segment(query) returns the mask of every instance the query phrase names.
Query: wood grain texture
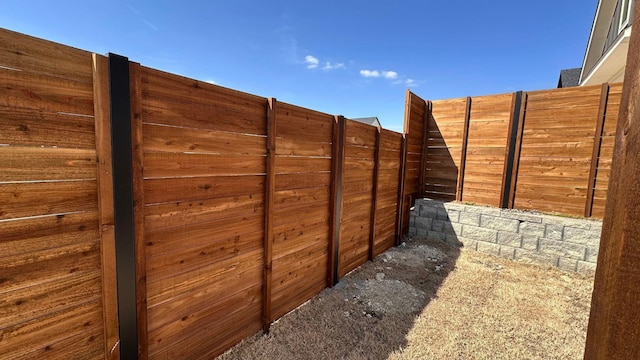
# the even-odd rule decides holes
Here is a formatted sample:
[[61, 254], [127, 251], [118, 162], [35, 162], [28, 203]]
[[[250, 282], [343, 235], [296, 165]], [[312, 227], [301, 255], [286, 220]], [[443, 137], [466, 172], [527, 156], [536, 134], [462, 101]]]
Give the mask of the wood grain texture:
[[585, 203], [584, 217], [591, 217], [593, 210], [593, 199], [595, 188], [597, 171], [602, 145], [602, 137], [604, 129], [604, 124], [606, 117], [606, 112], [609, 89], [609, 84], [605, 82], [602, 86], [600, 102], [598, 113], [596, 120], [596, 127], [594, 136], [594, 140], [591, 158], [591, 163], [588, 181], [587, 197]]
[[[640, 357], [640, 314], [637, 310], [640, 297], [640, 236], [638, 224], [640, 220], [640, 168], [640, 127], [638, 110], [640, 106], [640, 59], [638, 55], [640, 48], [640, 33], [632, 32], [629, 46], [623, 91], [617, 127], [616, 143], [611, 172], [612, 176], [605, 212], [591, 307], [591, 312], [586, 340], [585, 359], [631, 359]], [[635, 7], [635, 19], [640, 18], [640, 7]]]
[[0, 165], [0, 303], [0, 322], [2, 328], [0, 358], [15, 359], [46, 358], [86, 358], [107, 357], [105, 339], [117, 329], [103, 315], [108, 307], [103, 301], [102, 244], [100, 240], [96, 145], [96, 130], [94, 122], [94, 94], [91, 55], [86, 52], [0, 29]]
[[0, 106], [0, 144], [6, 144], [18, 146], [59, 147], [87, 149], [95, 149], [95, 126], [93, 116], [78, 116], [70, 114], [47, 112], [29, 108], [25, 109], [19, 109], [8, 106]]
[[97, 211], [98, 205], [96, 180], [87, 181], [68, 181], [13, 183], [0, 184], [0, 220], [36, 216], [68, 213], [80, 211]]
[[0, 29], [0, 65], [9, 68], [55, 76], [89, 84], [93, 83], [92, 62], [91, 53], [64, 45], [14, 32], [6, 29]]
[[313, 142], [329, 144], [332, 142], [333, 122], [333, 116], [281, 102], [280, 107], [279, 116], [281, 120], [277, 136], [281, 138], [292, 139], [308, 142]]
[[221, 155], [246, 155], [261, 156], [265, 154], [266, 142], [266, 138], [261, 136], [253, 136], [244, 134], [223, 132], [209, 130], [185, 128], [173, 126], [164, 126], [152, 124], [144, 124], [143, 130], [144, 139], [143, 140], [144, 148], [148, 151], [160, 152], [193, 153]]
[[120, 359], [117, 290], [116, 253], [114, 219], [114, 207], [112, 165], [111, 127], [110, 122], [111, 117], [110, 106], [108, 61], [106, 57], [93, 54], [93, 73], [95, 128], [95, 142], [97, 162], [97, 197], [100, 217], [99, 226], [101, 233], [101, 266], [102, 294], [104, 331], [105, 359]]
[[24, 71], [16, 71], [0, 68], [0, 89], [0, 106], [7, 107], [32, 109], [56, 113], [59, 112], [89, 116], [93, 116], [93, 90], [91, 82], [87, 83], [41, 74]]
[[184, 153], [150, 152], [145, 152], [143, 174], [146, 179], [161, 178], [220, 176], [247, 175], [265, 174], [265, 158], [262, 156], [240, 156]]
[[266, 136], [266, 99], [179, 76], [148, 68], [141, 67], [142, 114], [146, 123], [160, 124], [199, 129], [233, 132]]
[[256, 175], [248, 176], [220, 176], [198, 177], [182, 178], [150, 179], [144, 181], [144, 195], [146, 204], [152, 204], [181, 201], [188, 201], [210, 199], [231, 196], [238, 196], [255, 194], [263, 192], [264, 186], [264, 176]]
[[[406, 142], [403, 161], [403, 172], [402, 201], [400, 201], [403, 207], [401, 212], [402, 218], [401, 229], [404, 235], [408, 234], [409, 226], [410, 207], [413, 206], [413, 200], [420, 195], [420, 185], [422, 181], [420, 179], [420, 166], [428, 161], [422, 162], [422, 158], [424, 134], [424, 115], [426, 103], [424, 100], [407, 90], [405, 100], [404, 129], [404, 137]], [[421, 173], [428, 174], [428, 168]], [[425, 188], [429, 181], [425, 180]]]
[[[462, 150], [467, 109], [467, 98], [432, 101], [432, 114], [429, 118], [427, 144], [429, 154], [425, 166], [425, 195], [431, 198], [447, 201], [455, 200], [457, 198], [461, 164]], [[473, 134], [473, 121], [469, 122], [469, 134]], [[471, 136], [471, 142], [475, 138]]]
[[463, 197], [464, 184], [468, 144], [469, 129], [471, 116], [472, 102], [472, 98], [467, 96], [466, 102], [464, 122], [463, 129], [462, 141], [460, 153], [460, 163], [458, 174], [456, 194], [456, 201], [462, 201]]
[[374, 255], [377, 215], [377, 204], [379, 189], [380, 156], [380, 148], [381, 136], [380, 131], [378, 128], [375, 134], [375, 147], [374, 162], [373, 177], [371, 207], [371, 216], [370, 221], [368, 255], [369, 260], [373, 261], [375, 254]]
[[302, 189], [312, 188], [327, 187], [330, 185], [331, 177], [331, 172], [310, 172], [308, 173], [276, 174], [276, 191], [282, 191]]
[[[278, 125], [276, 132], [275, 181], [273, 248], [271, 307], [271, 319], [274, 320], [305, 302], [328, 285], [327, 280], [329, 264], [329, 254], [331, 243], [329, 228], [331, 204], [331, 193], [333, 164], [334, 120], [332, 116], [284, 103], [278, 103], [277, 117]], [[310, 292], [304, 290], [319, 283], [322, 285]]]
[[135, 252], [136, 300], [138, 355], [140, 359], [148, 359], [148, 318], [147, 295], [147, 277], [148, 265], [145, 250], [145, 240], [146, 232], [144, 216], [145, 206], [145, 182], [144, 177], [145, 159], [143, 118], [142, 69], [139, 63], [129, 62], [129, 72], [131, 139], [132, 190], [133, 204], [133, 230], [135, 242]]
[[[514, 207], [524, 209], [536, 209], [555, 212], [564, 212], [571, 215], [584, 216], [590, 165], [594, 144], [600, 96], [593, 103], [586, 103], [585, 99], [591, 99], [593, 93], [600, 95], [601, 86], [575, 89], [568, 91], [551, 90], [528, 93], [521, 142]], [[579, 128], [583, 136], [565, 137], [562, 128], [557, 128], [552, 132], [548, 132], [549, 123], [565, 123], [575, 132]], [[589, 117], [589, 121], [582, 121], [578, 124], [570, 120], [581, 116]], [[545, 136], [536, 136], [539, 132]]]
[[263, 294], [262, 313], [263, 331], [268, 332], [272, 320], [272, 274], [274, 231], [274, 214], [276, 190], [275, 182], [276, 180], [276, 154], [277, 150], [276, 146], [277, 122], [277, 112], [278, 104], [276, 99], [268, 98], [267, 115], [266, 177], [265, 184], [264, 220], [265, 224], [264, 237], [264, 253]]
[[332, 144], [330, 143], [307, 141], [291, 138], [280, 138], [276, 138], [277, 155], [302, 156], [332, 157]]
[[[373, 257], [373, 250], [375, 219], [375, 204], [373, 195], [377, 190], [375, 175], [376, 165], [376, 140], [378, 132], [375, 127], [349, 120], [345, 120], [344, 129], [344, 158], [342, 172], [342, 183], [343, 187], [340, 220], [339, 262], [338, 275], [343, 276], [366, 261], [369, 257]], [[360, 192], [350, 185], [367, 183], [365, 191]], [[366, 149], [362, 152], [349, 152], [349, 148]], [[360, 236], [350, 236], [356, 230]]]
[[339, 260], [340, 226], [342, 207], [342, 195], [344, 190], [342, 182], [345, 158], [345, 119], [341, 116], [334, 116], [332, 136], [332, 170], [330, 192], [331, 190], [330, 207], [330, 234], [328, 248], [327, 277], [326, 282], [328, 287], [333, 287], [339, 280]]
[[[505, 164], [512, 106], [512, 94], [501, 94], [497, 95], [473, 97], [471, 111], [465, 165], [465, 180], [463, 185], [464, 201], [491, 206], [500, 207], [501, 203], [503, 174], [505, 168]], [[490, 194], [486, 191], [491, 188]]]
[[95, 149], [42, 148], [34, 147], [1, 146], [0, 151], [0, 166], [3, 170], [0, 174], [0, 182], [9, 182], [53, 180], [96, 180], [96, 154]]
[[622, 83], [615, 84], [609, 84], [609, 91], [607, 99], [607, 104], [602, 132], [602, 136], [600, 139], [600, 154], [598, 161], [595, 177], [595, 182], [594, 199], [591, 217], [603, 219], [611, 169], [616, 133], [616, 128], [618, 120], [620, 104], [622, 92]]
[[65, 311], [50, 314], [35, 321], [31, 321], [12, 326], [4, 329], [3, 345], [0, 349], [0, 356], [9, 359], [53, 358], [68, 358], [72, 357], [87, 358], [94, 358], [103, 355], [104, 347], [102, 333], [102, 309], [99, 301], [84, 301]]

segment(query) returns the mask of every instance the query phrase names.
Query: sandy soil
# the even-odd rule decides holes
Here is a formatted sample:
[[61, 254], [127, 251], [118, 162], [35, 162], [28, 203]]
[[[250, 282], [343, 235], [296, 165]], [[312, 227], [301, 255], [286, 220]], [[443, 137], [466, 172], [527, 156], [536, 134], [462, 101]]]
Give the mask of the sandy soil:
[[240, 359], [581, 359], [585, 341], [593, 279], [593, 274], [585, 275], [564, 273], [556, 269], [520, 263], [450, 246], [441, 242], [416, 239], [390, 250], [346, 276], [332, 289], [326, 289], [321, 294], [273, 324], [268, 335], [258, 334], [245, 340], [218, 358], [223, 360]]

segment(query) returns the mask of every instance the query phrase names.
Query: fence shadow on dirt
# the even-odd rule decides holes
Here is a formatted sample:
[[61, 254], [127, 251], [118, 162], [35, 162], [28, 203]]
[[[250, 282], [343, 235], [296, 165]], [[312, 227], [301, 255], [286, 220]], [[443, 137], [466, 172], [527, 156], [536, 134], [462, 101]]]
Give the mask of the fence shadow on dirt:
[[[421, 313], [437, 296], [437, 292], [448, 276], [455, 268], [462, 244], [451, 230], [452, 234], [445, 239], [431, 238], [427, 235], [407, 237], [400, 245], [392, 248], [343, 277], [334, 288], [325, 290], [319, 295], [273, 324], [270, 333], [265, 336], [258, 334], [245, 340], [219, 358], [224, 360], [254, 358], [339, 359], [387, 359], [391, 354], [401, 351], [408, 343], [407, 337]], [[429, 226], [453, 228], [443, 207], [434, 217]], [[418, 214], [421, 209], [413, 208], [412, 212]]]

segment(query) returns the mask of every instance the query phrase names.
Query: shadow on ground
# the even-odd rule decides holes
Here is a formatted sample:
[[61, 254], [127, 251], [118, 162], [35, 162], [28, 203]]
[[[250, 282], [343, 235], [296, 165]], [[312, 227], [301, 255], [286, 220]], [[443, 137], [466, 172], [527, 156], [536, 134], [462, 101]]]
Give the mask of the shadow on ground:
[[247, 339], [221, 356], [220, 359], [383, 359], [407, 345], [407, 335], [412, 328], [416, 319], [427, 305], [437, 297], [438, 290], [451, 271], [455, 268], [461, 244], [452, 238], [446, 243], [438, 240], [408, 239], [399, 246], [391, 249], [343, 277], [334, 288], [325, 290], [319, 295], [274, 323], [268, 335], [258, 334]]

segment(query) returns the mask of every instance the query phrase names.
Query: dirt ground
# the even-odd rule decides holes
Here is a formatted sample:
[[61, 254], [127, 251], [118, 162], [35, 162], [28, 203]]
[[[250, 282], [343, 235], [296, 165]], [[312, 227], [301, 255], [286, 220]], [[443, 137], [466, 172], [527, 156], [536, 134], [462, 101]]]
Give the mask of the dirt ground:
[[588, 321], [593, 274], [585, 275], [564, 273], [556, 269], [520, 263], [450, 246], [441, 242], [416, 239], [390, 250], [346, 276], [332, 289], [326, 289], [318, 296], [273, 324], [268, 335], [258, 334], [245, 340], [222, 355], [219, 359], [538, 359], [582, 359]]

